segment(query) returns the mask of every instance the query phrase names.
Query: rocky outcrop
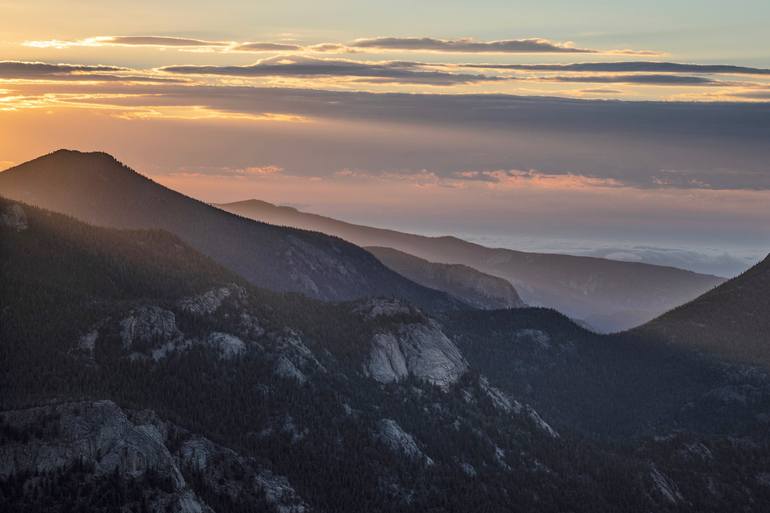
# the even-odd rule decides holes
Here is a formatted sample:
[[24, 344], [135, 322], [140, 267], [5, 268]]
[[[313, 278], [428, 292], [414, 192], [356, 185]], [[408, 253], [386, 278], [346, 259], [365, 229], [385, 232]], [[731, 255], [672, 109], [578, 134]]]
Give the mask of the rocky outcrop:
[[163, 436], [155, 426], [148, 424], [138, 425], [131, 421], [124, 411], [110, 401], [69, 403], [0, 413], [5, 428], [28, 435], [15, 441], [5, 440], [0, 447], [0, 477], [5, 478], [18, 475], [32, 475], [68, 469], [76, 465], [91, 465], [93, 469], [92, 479], [98, 479], [116, 473], [125, 479], [140, 478], [151, 470], [171, 485], [171, 489], [159, 489], [149, 494], [151, 510], [185, 513], [213, 513], [188, 486], [174, 458], [164, 444]]
[[417, 283], [433, 289], [445, 292], [461, 300], [470, 306], [481, 309], [493, 309], [520, 308], [526, 306], [511, 283], [504, 279], [484, 273], [465, 265], [432, 262], [388, 247], [365, 247], [386, 266]]
[[282, 333], [272, 336], [273, 349], [279, 357], [279, 360], [284, 359], [291, 363], [294, 367], [302, 372], [310, 373], [316, 370], [325, 373], [326, 369], [304, 342], [301, 335], [297, 330], [286, 328]]
[[219, 332], [213, 332], [208, 335], [206, 342], [207, 345], [217, 350], [222, 359], [232, 359], [242, 354], [246, 349], [246, 345], [243, 340], [231, 334]]
[[552, 438], [559, 438], [558, 432], [549, 425], [539, 414], [536, 410], [529, 406], [526, 406], [525, 409], [527, 415], [535, 424], [540, 430], [544, 432]]
[[457, 347], [441, 330], [438, 324], [433, 321], [399, 325], [394, 331], [378, 333], [372, 339], [370, 352], [364, 367], [365, 374], [382, 383], [398, 382], [410, 375], [442, 387], [447, 387], [458, 380], [468, 370], [468, 365]]
[[368, 361], [365, 368], [365, 373], [372, 378], [382, 383], [387, 383], [400, 380], [405, 378], [409, 375], [409, 371], [406, 361], [406, 357], [402, 351], [397, 338], [392, 334], [376, 334], [372, 341], [372, 346]]
[[658, 493], [668, 502], [672, 504], [677, 504], [685, 499], [684, 498], [679, 490], [678, 486], [667, 476], [660, 471], [655, 464], [651, 464], [650, 477]]
[[177, 302], [178, 307], [183, 311], [195, 315], [207, 315], [216, 312], [222, 305], [225, 300], [230, 297], [243, 298], [246, 293], [244, 289], [237, 285], [231, 285], [210, 290], [200, 295], [184, 298]]
[[511, 398], [501, 390], [491, 385], [486, 377], [481, 376], [479, 380], [479, 387], [481, 391], [492, 403], [495, 408], [505, 413], [520, 415], [526, 415], [535, 425], [540, 430], [552, 438], [559, 438], [558, 432], [549, 425], [540, 415], [535, 409], [528, 405], [524, 405], [519, 402]]
[[244, 312], [240, 314], [239, 323], [239, 332], [244, 336], [248, 338], [258, 338], [263, 336], [266, 331], [262, 326], [258, 318], [250, 314]]
[[408, 315], [417, 313], [416, 309], [401, 301], [394, 299], [382, 299], [378, 298], [369, 300], [362, 303], [356, 307], [355, 311], [361, 314], [368, 320], [372, 320], [381, 317], [394, 317], [400, 315]]
[[[262, 467], [254, 460], [162, 420], [152, 410], [126, 412], [111, 401], [84, 402], [59, 404], [0, 413], [4, 436], [0, 440], [0, 479], [27, 474], [31, 475], [66, 469], [76, 464], [93, 466], [93, 480], [117, 474], [124, 479], [140, 478], [151, 471], [171, 483], [171, 489], [148, 489], [146, 495], [150, 511], [184, 513], [213, 513], [182, 475], [187, 470], [194, 470], [200, 482], [210, 493], [228, 497], [235, 503], [252, 506], [263, 505], [266, 510], [281, 513], [305, 513], [309, 508], [285, 478]], [[170, 442], [171, 432], [176, 442]]]
[[164, 445], [160, 433], [152, 426], [138, 426], [133, 424], [119, 407], [110, 401], [97, 401], [65, 404], [5, 412], [1, 414], [5, 423], [22, 432], [44, 432], [43, 438], [25, 443], [10, 443], [0, 446], [0, 475], [7, 476], [22, 472], [46, 472], [66, 467], [81, 459], [95, 463], [95, 473], [101, 475], [117, 470], [125, 475], [139, 476], [151, 468], [172, 479], [176, 488], [181, 489], [185, 487], [185, 481], [170, 454]]
[[182, 336], [176, 325], [176, 319], [174, 313], [157, 306], [142, 306], [131, 311], [129, 315], [120, 322], [123, 348], [129, 351], [133, 350], [141, 352], [174, 340]]
[[275, 375], [286, 379], [293, 380], [300, 384], [304, 384], [307, 380], [307, 377], [296, 367], [294, 363], [285, 356], [281, 355], [277, 360], [274, 369]]
[[19, 205], [14, 203], [5, 206], [0, 214], [0, 226], [19, 232], [26, 230], [28, 228], [28, 224], [26, 214], [23, 208]]
[[394, 452], [402, 455], [414, 461], [421, 461], [429, 465], [433, 465], [433, 460], [424, 454], [417, 444], [413, 436], [403, 430], [399, 424], [394, 420], [385, 418], [378, 421], [375, 434], [375, 438], [381, 442]]
[[522, 409], [522, 405], [519, 402], [512, 399], [501, 390], [491, 385], [486, 377], [481, 376], [479, 380], [479, 387], [496, 408], [506, 413], [520, 413]]
[[[286, 478], [261, 467], [252, 459], [244, 457], [232, 450], [218, 445], [203, 437], [189, 434], [175, 453], [181, 467], [195, 470], [208, 488], [219, 495], [228, 497], [235, 502], [247, 503], [255, 508], [262, 502], [267, 502], [268, 507], [278, 513], [304, 513], [310, 509], [297, 493]], [[241, 476], [237, 479], [232, 479], [233, 475]]]

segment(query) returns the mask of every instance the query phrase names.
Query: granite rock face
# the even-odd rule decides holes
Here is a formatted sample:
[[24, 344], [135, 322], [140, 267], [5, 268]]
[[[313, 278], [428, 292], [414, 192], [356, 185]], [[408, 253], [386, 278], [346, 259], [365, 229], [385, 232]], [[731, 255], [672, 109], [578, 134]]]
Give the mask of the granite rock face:
[[17, 441], [0, 445], [0, 476], [5, 478], [13, 475], [27, 473], [43, 473], [66, 469], [77, 463], [92, 464], [96, 478], [115, 472], [126, 478], [139, 478], [151, 469], [172, 483], [173, 488], [170, 493], [158, 494], [155, 505], [171, 511], [190, 513], [211, 511], [188, 486], [174, 458], [164, 444], [163, 437], [155, 426], [148, 424], [138, 425], [131, 421], [124, 411], [111, 401], [70, 403], [4, 412], [2, 414], [3, 423], [22, 433], [39, 432], [40, 436], [32, 437], [25, 442]]
[[129, 315], [121, 321], [121, 337], [124, 349], [129, 350], [140, 350], [149, 348], [157, 344], [170, 342], [181, 337], [181, 333], [177, 327], [175, 314], [171, 311], [155, 306], [142, 306], [131, 311]]
[[222, 305], [226, 299], [232, 297], [237, 299], [245, 296], [246, 292], [242, 287], [234, 284], [210, 290], [202, 294], [195, 296], [183, 298], [177, 302], [178, 307], [183, 311], [195, 315], [206, 315], [215, 313]]
[[413, 314], [417, 311], [414, 308], [403, 302], [395, 299], [372, 299], [361, 303], [356, 309], [356, 312], [364, 316], [367, 320], [371, 320], [382, 317], [394, 317], [400, 315], [406, 315]]
[[206, 339], [206, 344], [216, 349], [222, 359], [232, 359], [242, 354], [246, 349], [246, 345], [243, 340], [231, 334], [220, 332], [211, 332]]
[[430, 457], [426, 456], [420, 448], [412, 435], [404, 431], [401, 427], [394, 419], [380, 419], [377, 424], [377, 429], [375, 433], [375, 438], [384, 444], [394, 452], [402, 455], [414, 461], [422, 461], [428, 465], [432, 465], [433, 461]]
[[[262, 501], [267, 503], [268, 509], [281, 513], [304, 513], [310, 509], [297, 493], [286, 478], [261, 467], [250, 458], [244, 457], [232, 450], [218, 445], [202, 436], [188, 434], [175, 454], [180, 466], [194, 470], [210, 490], [214, 491], [220, 495], [229, 497], [233, 500], [251, 503], [253, 508]], [[241, 476], [237, 479], [231, 478], [234, 475]]]
[[25, 231], [28, 227], [28, 223], [25, 211], [19, 204], [11, 204], [6, 206], [0, 214], [0, 226], [5, 227], [18, 232]]
[[[182, 513], [213, 513], [182, 475], [185, 470], [194, 470], [207, 489], [232, 500], [265, 505], [267, 510], [279, 513], [304, 513], [309, 509], [284, 476], [276, 475], [253, 460], [162, 420], [152, 410], [124, 411], [112, 401], [72, 402], [0, 413], [3, 425], [7, 431], [27, 434], [17, 440], [5, 440], [0, 446], [0, 480], [17, 475], [41, 473], [64, 470], [76, 464], [92, 465], [94, 480], [116, 473], [124, 479], [139, 478], [151, 471], [171, 482], [171, 490], [149, 490], [149, 510]], [[171, 444], [169, 436], [174, 432], [177, 442]]]
[[457, 347], [441, 330], [440, 326], [435, 321], [429, 320], [423, 323], [400, 324], [394, 331], [379, 333], [374, 336], [371, 343], [371, 349], [364, 367], [365, 374], [382, 383], [387, 383], [400, 381], [410, 375], [442, 387], [447, 387], [458, 380], [468, 370], [468, 365]]
[[475, 308], [497, 310], [495, 309], [518, 308], [526, 306], [511, 283], [504, 279], [484, 273], [465, 265], [432, 262], [389, 247], [365, 247], [385, 265], [409, 279], [427, 287], [445, 292]]

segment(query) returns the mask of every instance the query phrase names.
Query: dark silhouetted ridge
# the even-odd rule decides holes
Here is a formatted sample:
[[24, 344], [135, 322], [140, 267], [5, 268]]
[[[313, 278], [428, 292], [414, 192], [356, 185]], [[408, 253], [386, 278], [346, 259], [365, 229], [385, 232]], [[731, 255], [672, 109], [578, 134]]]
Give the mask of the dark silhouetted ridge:
[[770, 256], [737, 277], [730, 280], [692, 301], [669, 312], [631, 332], [631, 333], [654, 337], [670, 343], [692, 348], [705, 350], [746, 363], [770, 366]]

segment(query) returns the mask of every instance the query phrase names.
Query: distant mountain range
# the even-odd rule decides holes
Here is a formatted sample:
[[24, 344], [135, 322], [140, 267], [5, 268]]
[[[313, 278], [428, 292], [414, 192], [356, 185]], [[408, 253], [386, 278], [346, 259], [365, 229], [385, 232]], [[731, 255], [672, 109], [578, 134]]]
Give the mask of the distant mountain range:
[[230, 214], [166, 188], [128, 168], [107, 154], [60, 150], [0, 173], [0, 195], [70, 215], [87, 222], [106, 227], [167, 230], [201, 252], [255, 284], [276, 291], [297, 292], [322, 300], [346, 300], [374, 296], [398, 297], [430, 310], [440, 310], [464, 307], [463, 303], [443, 293], [416, 284], [384, 266], [368, 252], [348, 242], [322, 234], [271, 225]]
[[688, 303], [674, 309], [633, 331], [646, 339], [653, 338], [672, 344], [719, 354], [727, 358], [750, 364], [763, 364], [770, 369], [770, 255], [764, 260], [740, 275]]
[[459, 264], [448, 264], [434, 263], [391, 248], [377, 247], [366, 247], [365, 249], [372, 253], [386, 266], [415, 282], [430, 288], [443, 291], [476, 308], [483, 309], [497, 309], [518, 308], [526, 306], [513, 286], [506, 280], [489, 275], [467, 266]]
[[584, 321], [594, 328], [605, 332], [620, 331], [642, 324], [722, 283], [723, 278], [700, 274], [674, 268], [588, 257], [524, 252], [498, 248], [489, 248], [453, 237], [429, 237], [352, 224], [286, 207], [276, 206], [258, 199], [217, 205], [227, 211], [273, 224], [296, 227], [337, 236], [358, 245], [388, 247], [436, 263], [463, 264], [482, 272], [508, 280], [527, 304], [552, 307], [570, 317]]
[[308, 513], [317, 511], [393, 513], [492, 511], [595, 512], [764, 512], [770, 500], [770, 442], [770, 376], [760, 369], [722, 361], [685, 347], [631, 334], [602, 336], [586, 331], [558, 312], [540, 307], [488, 311], [465, 309], [430, 315], [399, 299], [328, 302], [261, 289], [194, 249], [180, 237], [161, 230], [121, 230], [88, 225], [69, 217], [0, 198], [0, 468], [0, 502], [5, 510], [236, 512]]

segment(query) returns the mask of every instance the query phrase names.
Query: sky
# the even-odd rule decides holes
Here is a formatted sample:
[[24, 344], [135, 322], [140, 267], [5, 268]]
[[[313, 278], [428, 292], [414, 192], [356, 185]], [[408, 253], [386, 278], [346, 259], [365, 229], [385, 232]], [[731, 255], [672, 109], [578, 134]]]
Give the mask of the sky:
[[0, 170], [60, 148], [106, 151], [154, 180], [205, 201], [218, 202], [257, 198], [351, 221], [428, 234], [454, 234], [487, 244], [527, 250], [566, 252], [673, 265], [730, 277], [770, 252], [770, 9], [767, 1], [580, 2], [453, 1], [389, 2], [304, 1], [286, 2], [220, 1], [0, 1]]

